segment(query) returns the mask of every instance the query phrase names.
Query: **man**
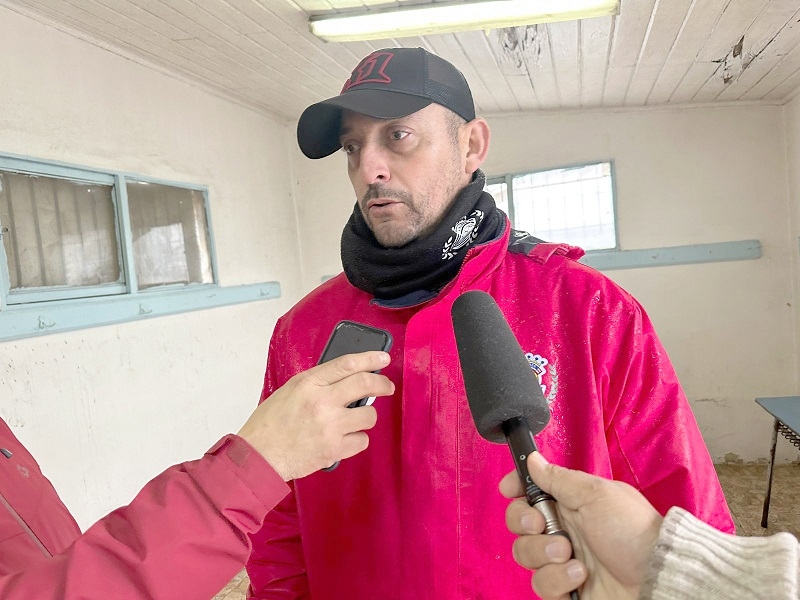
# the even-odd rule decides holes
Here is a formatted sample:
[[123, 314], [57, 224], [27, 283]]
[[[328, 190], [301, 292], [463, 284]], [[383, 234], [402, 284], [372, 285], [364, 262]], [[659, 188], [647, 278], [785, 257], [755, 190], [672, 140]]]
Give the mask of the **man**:
[[[656, 599], [661, 600], [749, 600], [753, 598], [796, 600], [800, 597], [800, 545], [795, 537], [785, 532], [769, 537], [743, 538], [724, 534], [701, 522], [681, 508], [671, 508], [664, 519], [632, 486], [549, 464], [540, 453], [534, 452], [528, 458], [529, 473], [538, 486], [557, 498], [563, 523], [570, 534], [578, 559], [570, 559], [572, 547], [566, 537], [542, 535], [545, 525], [543, 516], [521, 499], [512, 502], [507, 508], [506, 521], [509, 530], [521, 536], [514, 543], [514, 557], [521, 566], [536, 570], [532, 580], [533, 588], [545, 599], [560, 599], [582, 584], [582, 598], [594, 600]], [[500, 482], [500, 492], [508, 498], [518, 498], [524, 494], [517, 472], [511, 472]]]
[[269, 515], [261, 531], [252, 536], [254, 551], [248, 563], [252, 598], [373, 599], [502, 600], [530, 594], [530, 583], [509, 554], [511, 536], [496, 527], [506, 508], [493, 486], [513, 465], [507, 448], [485, 442], [475, 430], [465, 395], [450, 316], [453, 299], [466, 290], [479, 289], [490, 293], [500, 306], [539, 378], [553, 413], [550, 425], [536, 438], [544, 453], [559, 463], [632, 483], [662, 512], [677, 504], [728, 532], [734, 526], [705, 446], [670, 363], [645, 314], [633, 298], [601, 274], [574, 261], [583, 252], [565, 245], [544, 243], [515, 231], [484, 188], [482, 165], [489, 149], [489, 125], [475, 114], [470, 90], [462, 74], [453, 65], [419, 48], [378, 50], [359, 62], [339, 96], [308, 107], [298, 122], [298, 142], [306, 157], [321, 158], [343, 148], [357, 203], [342, 236], [343, 273], [314, 290], [277, 323], [271, 342], [263, 395], [265, 401], [286, 379], [316, 362], [335, 323], [344, 317], [387, 329], [394, 338], [392, 365], [383, 372], [397, 385], [394, 397], [375, 403], [380, 416], [368, 451], [344, 462], [334, 471], [315, 474], [294, 484], [293, 493]]
[[376, 411], [370, 406], [349, 410], [346, 405], [362, 397], [391, 394], [394, 386], [385, 376], [369, 373], [385, 367], [390, 358], [386, 353], [374, 352], [342, 357], [296, 376], [254, 412], [237, 435], [227, 435], [199, 460], [172, 467], [148, 483], [130, 504], [109, 514], [81, 535], [77, 525], [40, 468], [0, 418], [0, 597], [5, 600], [210, 599], [242, 568], [250, 550], [247, 534], [259, 529], [267, 512], [285, 496], [289, 489], [284, 482], [305, 475], [364, 450], [369, 442], [365, 431], [375, 425]]

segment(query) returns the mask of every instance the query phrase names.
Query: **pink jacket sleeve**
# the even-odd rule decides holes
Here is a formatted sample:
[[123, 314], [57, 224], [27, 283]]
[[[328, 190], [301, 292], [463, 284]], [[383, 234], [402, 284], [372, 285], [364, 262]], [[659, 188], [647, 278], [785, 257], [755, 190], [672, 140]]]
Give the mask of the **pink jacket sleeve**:
[[[265, 518], [262, 530], [250, 535], [252, 551], [246, 566], [250, 581], [248, 600], [296, 600], [310, 598], [309, 588], [295, 497], [293, 491]], [[278, 332], [281, 326], [280, 320], [271, 341], [268, 356], [268, 361], [261, 401], [266, 401], [273, 392], [286, 382], [286, 378], [281, 376], [282, 364], [286, 354], [285, 349], [279, 349], [281, 336]]]
[[296, 505], [294, 495], [290, 494], [270, 513], [265, 521], [265, 527], [251, 537], [253, 549], [247, 564], [247, 569], [250, 580], [248, 600], [297, 600], [310, 598]]
[[288, 487], [263, 458], [241, 438], [230, 434], [217, 443], [202, 459], [171, 467], [147, 484], [128, 506], [116, 510], [93, 525], [63, 553], [36, 563], [26, 570], [0, 577], [0, 597], [6, 600], [29, 600], [35, 598], [77, 600], [113, 598], [127, 600], [190, 598], [210, 598], [222, 589], [241, 568], [250, 552], [248, 533], [258, 530], [266, 515], [288, 492]]
[[598, 385], [607, 388], [601, 397], [617, 399], [614, 403], [606, 402], [604, 419], [614, 478], [627, 482], [639, 489], [662, 515], [673, 506], [680, 506], [721, 531], [733, 533], [735, 528], [713, 464], [689, 404], [666, 353], [644, 311], [638, 303], [633, 302], [634, 310], [617, 344], [603, 344], [611, 354], [602, 363], [611, 367], [598, 377]]

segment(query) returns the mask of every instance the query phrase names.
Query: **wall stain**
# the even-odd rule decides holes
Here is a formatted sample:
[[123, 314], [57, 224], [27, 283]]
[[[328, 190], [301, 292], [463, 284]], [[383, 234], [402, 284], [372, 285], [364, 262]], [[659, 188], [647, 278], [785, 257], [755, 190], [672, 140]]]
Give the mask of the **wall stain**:
[[725, 405], [725, 400], [721, 398], [699, 398], [691, 401], [697, 403], [709, 403], [721, 405]]
[[535, 65], [541, 56], [543, 44], [547, 43], [546, 32], [543, 24], [539, 30], [540, 24], [503, 28], [498, 31], [498, 40], [502, 58], [513, 65], [518, 70], [524, 70], [529, 60]]
[[[726, 56], [713, 62], [717, 63], [722, 65], [722, 76], [723, 82], [726, 86], [739, 77], [746, 68], [742, 54], [745, 36], [743, 35], [740, 39], [726, 55]], [[749, 61], [746, 66], [749, 66]]]
[[732, 52], [732, 56], [735, 58], [741, 55], [745, 36], [743, 35], [737, 44], [733, 47]]
[[742, 36], [725, 57], [712, 61], [722, 65], [722, 74], [723, 84], [727, 85], [737, 80], [755, 60], [759, 58], [765, 51], [776, 39], [784, 28], [782, 28], [765, 42], [763, 46], [755, 52], [754, 48], [749, 51], [744, 50], [745, 35]]
[[743, 459], [737, 453], [729, 452], [724, 455], [724, 460], [725, 464], [744, 464]]

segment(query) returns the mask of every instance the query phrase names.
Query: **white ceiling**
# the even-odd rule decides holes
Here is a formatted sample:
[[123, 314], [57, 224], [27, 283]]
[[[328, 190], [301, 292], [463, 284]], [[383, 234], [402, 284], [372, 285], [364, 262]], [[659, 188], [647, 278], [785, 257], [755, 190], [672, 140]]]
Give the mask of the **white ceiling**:
[[800, 0], [623, 0], [619, 16], [544, 25], [361, 43], [323, 43], [308, 33], [308, 16], [369, 5], [431, 4], [441, 0], [127, 0], [0, 0], [0, 4], [125, 56], [198, 83], [220, 94], [273, 116], [294, 120], [309, 103], [337, 94], [356, 62], [373, 50], [388, 46], [422, 46], [454, 63], [469, 79], [479, 114], [534, 110], [743, 101], [786, 102], [800, 87]]

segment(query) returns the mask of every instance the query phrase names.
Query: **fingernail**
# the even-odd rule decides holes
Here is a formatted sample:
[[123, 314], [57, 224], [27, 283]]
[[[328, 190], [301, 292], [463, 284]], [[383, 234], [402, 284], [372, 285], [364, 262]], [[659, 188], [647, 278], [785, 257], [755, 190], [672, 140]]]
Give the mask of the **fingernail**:
[[584, 575], [584, 569], [582, 564], [578, 562], [574, 562], [567, 567], [567, 574], [571, 581], [578, 581], [582, 579]]
[[558, 542], [554, 541], [545, 546], [545, 553], [547, 557], [553, 560], [561, 560], [569, 558], [567, 551], [563, 543]]
[[381, 363], [388, 364], [390, 361], [390, 356], [389, 354], [385, 352], [381, 352], [379, 355], [379, 359]]
[[534, 521], [533, 517], [529, 514], [524, 514], [521, 518], [521, 526], [525, 532], [535, 533], [534, 526]]
[[537, 463], [541, 467], [546, 467], [549, 463], [543, 455], [540, 452], [536, 451], [531, 454], [532, 460]]

